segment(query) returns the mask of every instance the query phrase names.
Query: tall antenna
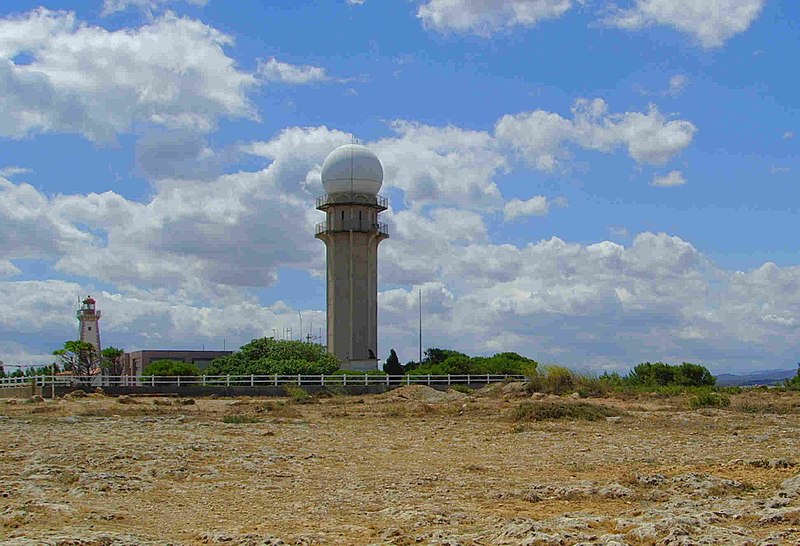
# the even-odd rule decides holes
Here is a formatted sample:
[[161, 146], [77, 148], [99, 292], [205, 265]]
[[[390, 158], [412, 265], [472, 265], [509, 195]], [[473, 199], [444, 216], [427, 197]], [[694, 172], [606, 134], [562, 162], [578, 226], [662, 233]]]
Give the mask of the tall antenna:
[[300, 336], [299, 338], [302, 342], [303, 336], [303, 328], [302, 315], [300, 311], [298, 309], [298, 313], [300, 321]]
[[421, 289], [419, 289], [419, 362], [420, 366], [422, 363], [422, 306], [421, 293]]

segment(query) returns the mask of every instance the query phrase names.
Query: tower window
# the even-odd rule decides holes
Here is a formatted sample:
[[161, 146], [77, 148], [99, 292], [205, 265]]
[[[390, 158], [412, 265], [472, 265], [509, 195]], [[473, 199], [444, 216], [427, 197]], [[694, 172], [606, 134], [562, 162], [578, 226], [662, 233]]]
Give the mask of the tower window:
[[91, 331], [92, 329], [92, 328], [90, 325], [88, 328], [88, 331]]

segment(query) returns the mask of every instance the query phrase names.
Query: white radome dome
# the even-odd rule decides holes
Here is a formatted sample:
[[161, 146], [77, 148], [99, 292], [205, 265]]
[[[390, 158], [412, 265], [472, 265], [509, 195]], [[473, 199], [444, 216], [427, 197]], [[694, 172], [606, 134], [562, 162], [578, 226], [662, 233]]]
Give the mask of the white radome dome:
[[346, 192], [376, 195], [382, 186], [383, 178], [383, 167], [377, 156], [370, 150], [364, 146], [353, 144], [348, 144], [339, 147], [332, 151], [323, 162], [321, 174], [321, 180], [326, 194]]

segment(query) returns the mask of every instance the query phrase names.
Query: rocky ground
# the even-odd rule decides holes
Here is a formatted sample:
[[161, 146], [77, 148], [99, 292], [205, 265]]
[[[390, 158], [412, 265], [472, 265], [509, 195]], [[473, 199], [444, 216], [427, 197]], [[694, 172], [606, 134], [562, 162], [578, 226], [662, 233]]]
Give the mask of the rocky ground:
[[648, 396], [588, 400], [611, 409], [613, 415], [595, 420], [514, 420], [519, 404], [577, 404], [582, 401], [528, 395], [513, 384], [468, 394], [435, 392], [423, 387], [406, 387], [383, 395], [313, 399], [227, 399], [111, 398], [99, 394], [48, 401], [0, 401], [0, 544], [21, 545], [235, 544], [250, 545], [306, 544], [573, 545], [800, 544], [800, 414], [800, 395], [752, 392], [733, 396], [729, 408], [690, 410], [685, 399]]

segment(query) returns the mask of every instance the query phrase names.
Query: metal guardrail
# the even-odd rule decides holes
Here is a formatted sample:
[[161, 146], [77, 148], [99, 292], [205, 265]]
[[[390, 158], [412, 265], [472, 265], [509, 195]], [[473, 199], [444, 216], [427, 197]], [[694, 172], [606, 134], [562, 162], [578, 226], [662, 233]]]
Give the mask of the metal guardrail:
[[380, 234], [389, 235], [388, 226], [386, 223], [378, 222], [375, 223], [351, 221], [346, 220], [338, 223], [321, 222], [316, 224], [315, 229], [315, 234], [319, 234], [327, 232], [345, 232], [349, 231], [360, 232], [367, 232], [376, 231]]
[[316, 198], [316, 209], [322, 209], [332, 205], [348, 204], [363, 205], [371, 205], [385, 211], [388, 207], [388, 200], [386, 197], [379, 195], [374, 196], [356, 193], [348, 193], [325, 194]]
[[512, 380], [525, 381], [526, 377], [522, 375], [481, 374], [461, 375], [412, 375], [342, 374], [320, 375], [304, 375], [243, 375], [187, 376], [138, 376], [43, 376], [0, 379], [0, 388], [25, 386], [34, 382], [39, 387], [119, 386], [132, 387], [151, 387], [163, 385], [178, 386], [217, 386], [221, 387], [246, 386], [250, 387], [291, 385], [304, 386], [404, 385], [420, 384], [429, 386], [459, 384], [465, 385], [494, 383]]

